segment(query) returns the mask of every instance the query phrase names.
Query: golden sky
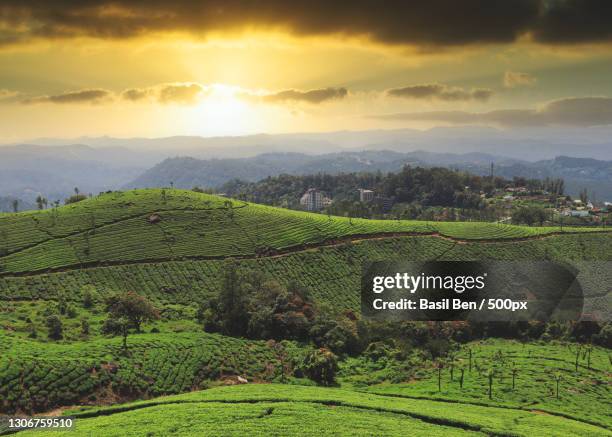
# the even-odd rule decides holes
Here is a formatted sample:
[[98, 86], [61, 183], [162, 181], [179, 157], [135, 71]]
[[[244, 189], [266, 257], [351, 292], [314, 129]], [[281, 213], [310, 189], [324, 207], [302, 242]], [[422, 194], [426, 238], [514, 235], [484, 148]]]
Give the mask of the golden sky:
[[72, 138], [82, 136], [155, 137], [175, 135], [224, 135], [410, 127], [422, 129], [446, 124], [484, 124], [508, 128], [559, 125], [588, 126], [612, 123], [612, 1], [429, 1], [420, 3], [397, 1], [335, 1], [219, 0], [191, 1], [55, 1], [3, 0], [0, 4], [0, 143], [43, 137]]

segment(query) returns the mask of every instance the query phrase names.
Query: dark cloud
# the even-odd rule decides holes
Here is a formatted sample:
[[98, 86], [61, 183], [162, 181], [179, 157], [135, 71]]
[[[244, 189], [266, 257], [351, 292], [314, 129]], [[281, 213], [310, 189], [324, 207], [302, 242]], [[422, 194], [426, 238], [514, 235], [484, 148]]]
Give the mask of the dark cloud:
[[441, 84], [423, 84], [419, 85], [415, 85], [387, 90], [387, 94], [391, 96], [412, 99], [433, 99], [447, 101], [467, 101], [471, 100], [484, 101], [488, 100], [493, 94], [493, 90], [481, 88], [471, 90], [467, 90], [457, 87], [451, 87]]
[[419, 3], [402, 0], [336, 0], [175, 0], [171, 2], [164, 0], [1, 0], [0, 6], [0, 43], [9, 44], [34, 38], [47, 38], [89, 36], [99, 38], [124, 38], [157, 32], [182, 31], [198, 35], [228, 30], [261, 29], [282, 29], [297, 35], [336, 35], [365, 36], [379, 42], [390, 44], [412, 44], [431, 47], [487, 43], [510, 43], [525, 35], [530, 35], [537, 41], [548, 43], [574, 43], [612, 40], [612, 2], [605, 0], [512, 0], [431, 0]]
[[602, 97], [583, 97], [579, 98], [570, 98], [553, 101], [536, 110], [527, 109], [505, 110], [500, 110], [478, 113], [462, 111], [435, 111], [416, 113], [403, 113], [374, 116], [374, 118], [388, 120], [425, 121], [434, 121], [461, 124], [494, 124], [506, 127], [516, 127], [561, 125], [586, 127], [612, 124], [612, 98]]
[[83, 89], [85, 90], [72, 91], [60, 94], [34, 97], [22, 100], [22, 103], [28, 104], [39, 103], [71, 104], [74, 103], [99, 103], [113, 95], [110, 91], [102, 89]]
[[348, 95], [347, 89], [343, 88], [324, 88], [305, 91], [296, 90], [294, 89], [286, 90], [257, 97], [262, 101], [270, 103], [281, 103], [290, 101], [297, 102], [304, 102], [313, 104], [317, 104], [332, 100], [342, 99]]

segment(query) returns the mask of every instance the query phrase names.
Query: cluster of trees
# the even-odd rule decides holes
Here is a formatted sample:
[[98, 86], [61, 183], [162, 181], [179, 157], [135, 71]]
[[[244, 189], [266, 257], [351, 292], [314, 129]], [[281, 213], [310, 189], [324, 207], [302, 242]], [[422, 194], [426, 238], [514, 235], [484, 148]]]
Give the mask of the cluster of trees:
[[[498, 215], [481, 196], [481, 193], [490, 194], [496, 190], [508, 187], [527, 187], [530, 191], [551, 193], [551, 196], [563, 195], [564, 187], [563, 179], [549, 179], [540, 180], [517, 177], [511, 180], [498, 177], [479, 176], [444, 168], [426, 168], [405, 166], [401, 171], [394, 173], [350, 173], [334, 175], [325, 174], [305, 175], [281, 175], [267, 178], [257, 182], [248, 182], [233, 180], [222, 186], [219, 191], [229, 196], [248, 201], [295, 209], [300, 209], [299, 199], [308, 188], [316, 188], [323, 191], [333, 198], [333, 203], [324, 211], [332, 215], [369, 218], [392, 218], [433, 219], [434, 212], [432, 207], [444, 207], [450, 209], [447, 220], [496, 220]], [[388, 199], [388, 202], [360, 202], [358, 190], [360, 188], [373, 190], [379, 199]], [[390, 202], [396, 205], [391, 212], [383, 208]]]
[[551, 214], [541, 207], [533, 206], [527, 206], [525, 207], [519, 208], [513, 211], [512, 216], [512, 222], [515, 224], [525, 224], [530, 226], [537, 224], [541, 226], [546, 221], [551, 219]]
[[[112, 295], [105, 299], [104, 306], [107, 313], [107, 318], [102, 325], [101, 333], [108, 335], [121, 335], [123, 339], [123, 348], [127, 353], [127, 337], [132, 332], [140, 333], [142, 324], [159, 318], [159, 312], [148, 299], [132, 291]], [[77, 312], [74, 306], [67, 303], [64, 297], [60, 295], [56, 304], [46, 309], [44, 315], [48, 338], [55, 341], [64, 339], [64, 326], [61, 317], [72, 318], [77, 317]], [[83, 295], [83, 307], [88, 310], [94, 306], [94, 301], [90, 292], [86, 290]], [[81, 335], [86, 336], [90, 333], [89, 321], [84, 317], [81, 321]], [[30, 338], [37, 338], [37, 332], [32, 323], [30, 327]]]
[[225, 262], [223, 283], [219, 295], [200, 303], [196, 318], [207, 332], [217, 332], [228, 335], [259, 339], [311, 341], [319, 347], [323, 347], [338, 353], [355, 352], [359, 349], [356, 316], [334, 313], [331, 309], [313, 303], [308, 289], [295, 283], [290, 283], [286, 286], [258, 271], [240, 269], [234, 261], [230, 260]]
[[514, 182], [500, 178], [488, 178], [442, 168], [427, 168], [406, 166], [398, 173], [349, 173], [336, 175], [322, 174], [296, 176], [286, 174], [267, 178], [257, 182], [246, 182], [235, 180], [226, 183], [220, 190], [230, 196], [250, 201], [288, 207], [298, 207], [300, 196], [309, 188], [316, 188], [329, 194], [336, 201], [348, 200], [353, 201], [359, 200], [357, 189], [361, 188], [373, 190], [379, 195], [405, 203], [418, 202], [424, 205], [451, 206], [462, 208], [478, 207], [480, 200], [479, 191], [491, 192], [495, 189], [513, 184]]

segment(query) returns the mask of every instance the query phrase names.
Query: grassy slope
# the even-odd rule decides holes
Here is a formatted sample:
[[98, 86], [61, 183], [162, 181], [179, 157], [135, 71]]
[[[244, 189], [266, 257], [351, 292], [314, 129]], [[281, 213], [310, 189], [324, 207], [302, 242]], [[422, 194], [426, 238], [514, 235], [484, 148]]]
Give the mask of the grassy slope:
[[[409, 398], [446, 400], [462, 404], [481, 404], [502, 406], [530, 411], [534, 410], [568, 416], [605, 427], [612, 427], [612, 414], [610, 408], [597, 408], [596, 406], [610, 406], [610, 373], [609, 350], [596, 347], [592, 349], [589, 369], [584, 347], [580, 352], [578, 371], [574, 370], [577, 344], [522, 343], [505, 340], [492, 339], [465, 345], [456, 356], [452, 381], [449, 364], [442, 371], [442, 390], [438, 391], [437, 369], [423, 367], [410, 383], [377, 385], [367, 388], [367, 392]], [[492, 367], [496, 372], [492, 389], [492, 399], [488, 399], [488, 380], [485, 371]], [[559, 399], [556, 399], [555, 375], [557, 371], [561, 375]], [[463, 389], [459, 383], [461, 367], [465, 370]], [[514, 389], [512, 389], [512, 367], [517, 369]], [[469, 349], [472, 350], [472, 371], [469, 372]]]
[[[612, 259], [612, 234], [558, 235], [539, 240], [491, 243], [482, 244], [477, 242], [460, 244], [445, 239], [423, 236], [387, 238], [303, 251], [272, 258], [268, 257], [240, 260], [241, 267], [263, 270], [283, 283], [293, 280], [308, 286], [317, 299], [329, 302], [339, 307], [355, 309], [359, 307], [360, 276], [362, 263], [366, 261], [402, 259], [425, 260], [470, 260], [487, 259], [510, 260], [540, 260], [549, 258], [577, 263], [596, 261], [600, 262]], [[221, 282], [223, 260], [185, 260], [175, 261], [77, 269], [68, 271], [19, 277], [0, 277], [0, 298], [7, 300], [55, 300], [60, 292], [69, 300], [80, 301], [84, 289], [102, 297], [112, 292], [133, 290], [161, 303], [182, 303], [189, 304], [217, 293]], [[602, 276], [590, 275], [595, 278]]]
[[[559, 232], [558, 228], [512, 226], [488, 223], [451, 223], [410, 221], [349, 219], [287, 210], [245, 203], [183, 190], [168, 190], [164, 196], [161, 190], [138, 190], [129, 192], [107, 194], [53, 210], [0, 215], [0, 251], [7, 253], [0, 258], [0, 272], [15, 273], [74, 267], [104, 262], [125, 263], [146, 260], [169, 260], [193, 257], [206, 258], [220, 258], [232, 256], [249, 256], [324, 242], [348, 236], [399, 232], [429, 234], [434, 233], [453, 238], [469, 240], [518, 239]], [[163, 219], [157, 224], [150, 224], [147, 219], [156, 211]], [[594, 229], [578, 229], [565, 228], [564, 232], [588, 232]]]
[[[227, 208], [226, 199], [186, 191], [168, 190], [164, 201], [160, 189], [109, 194], [52, 211], [0, 215], [0, 252], [8, 249], [9, 255], [0, 256], [0, 300], [45, 301], [57, 299], [59, 293], [76, 302], [87, 287], [99, 298], [114, 291], [135, 290], [161, 303], [190, 303], [218, 292], [223, 259], [210, 259], [244, 255], [240, 263], [244, 267], [264, 270], [283, 282], [294, 279], [310, 287], [317, 299], [358, 309], [360, 268], [363, 261], [381, 259], [516, 259], [612, 260], [612, 234], [571, 233], [521, 241], [526, 237], [556, 233], [559, 229], [522, 227], [481, 223], [441, 223], [353, 220], [277, 209], [233, 201], [233, 208]], [[129, 430], [138, 435], [142, 420], [152, 420], [160, 434], [202, 431], [219, 434], [238, 431], [252, 434], [272, 431], [283, 434], [326, 431], [399, 434], [407, 429], [423, 435], [448, 435], [508, 430], [524, 435], [599, 435], [608, 435], [600, 428], [576, 421], [519, 410], [532, 401], [538, 410], [564, 411], [578, 419], [608, 424], [610, 416], [601, 416], [593, 407], [607, 401], [605, 384], [586, 390], [587, 400], [581, 401], [579, 396], [565, 399], [571, 410], [558, 410], [549, 400], [550, 382], [541, 382], [547, 398], [521, 391], [492, 400], [496, 404], [517, 409], [496, 408], [369, 395], [329, 389], [286, 388], [275, 386], [238, 387], [196, 393], [179, 397], [199, 403], [147, 408], [105, 417], [82, 420], [79, 430], [105, 429], [105, 435], [124, 435]], [[120, 357], [118, 339], [58, 344], [48, 344], [0, 334], [0, 396], [13, 405], [53, 395], [60, 404], [85, 400], [107, 382], [120, 387], [146, 387], [148, 395], [178, 392], [198, 387], [200, 380], [216, 376], [206, 372], [218, 368], [271, 381], [279, 367], [279, 353], [261, 342], [251, 342], [197, 333], [176, 334], [136, 335], [129, 339], [136, 353], [129, 358]], [[329, 242], [345, 236], [398, 232], [438, 234], [456, 239], [412, 236], [357, 241], [307, 250], [301, 245]], [[436, 397], [429, 377], [418, 384], [371, 388], [393, 396]], [[477, 379], [466, 383], [466, 400], [480, 402], [483, 395]], [[542, 360], [537, 366], [552, 363], [567, 367], [565, 352], [550, 351], [562, 360]], [[270, 249], [296, 248], [295, 252], [272, 258]], [[593, 378], [589, 374], [569, 381], [591, 387]], [[147, 218], [155, 211], [163, 218], [159, 224], [149, 224]], [[452, 387], [441, 396], [454, 401], [460, 396]], [[10, 321], [11, 326], [26, 329], [25, 317]], [[225, 403], [231, 397], [240, 402], [228, 409]], [[51, 267], [67, 271], [40, 274]], [[547, 375], [548, 369], [543, 367], [532, 375]], [[239, 359], [227, 361], [229, 353], [238, 353]], [[232, 428], [231, 420], [238, 420], [243, 428]], [[580, 408], [589, 409], [583, 416], [575, 415]], [[101, 261], [119, 264], [110, 266], [96, 265]], [[78, 268], [87, 263], [96, 263], [88, 268]], [[343, 404], [332, 408], [328, 402]], [[243, 403], [257, 398], [262, 402]]]
[[276, 345], [262, 341], [251, 341], [214, 334], [194, 332], [186, 333], [133, 335], [128, 340], [130, 351], [129, 357], [123, 354], [119, 338], [56, 344], [21, 339], [0, 334], [0, 411], [10, 412], [18, 408], [23, 411], [45, 411], [60, 405], [83, 402], [107, 402], [114, 398], [104, 399], [107, 395], [120, 398], [148, 397], [190, 391], [206, 385], [208, 381], [234, 375], [242, 375], [250, 379], [272, 381], [282, 373], [283, 360], [301, 351], [292, 342], [284, 342]]
[[[516, 435], [525, 436], [538, 435], [559, 436], [576, 435], [603, 436], [612, 435], [607, 429], [566, 418], [513, 409], [454, 404], [427, 400], [401, 399], [337, 389], [280, 385], [271, 384], [225, 387], [102, 409], [85, 411], [77, 418], [76, 435], [102, 434], [107, 435], [144, 435], [141, 424], [148, 423], [147, 431], [155, 435], [226, 435], [230, 434], [319, 435], [412, 435], [428, 436], [459, 435]], [[51, 432], [35, 435], [55, 435]]]

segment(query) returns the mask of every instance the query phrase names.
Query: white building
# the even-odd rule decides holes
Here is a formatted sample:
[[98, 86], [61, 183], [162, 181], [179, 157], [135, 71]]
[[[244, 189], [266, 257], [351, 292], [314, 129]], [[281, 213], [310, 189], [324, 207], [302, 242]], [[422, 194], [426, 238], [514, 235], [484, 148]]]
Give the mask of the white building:
[[374, 198], [374, 191], [365, 189], [359, 189], [359, 198], [361, 202], [369, 202], [373, 200]]
[[308, 189], [300, 199], [300, 204], [305, 207], [306, 210], [311, 211], [318, 211], [323, 209], [325, 197], [323, 193], [319, 190], [312, 188]]

